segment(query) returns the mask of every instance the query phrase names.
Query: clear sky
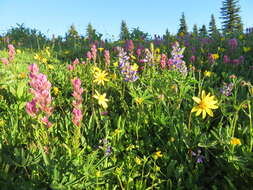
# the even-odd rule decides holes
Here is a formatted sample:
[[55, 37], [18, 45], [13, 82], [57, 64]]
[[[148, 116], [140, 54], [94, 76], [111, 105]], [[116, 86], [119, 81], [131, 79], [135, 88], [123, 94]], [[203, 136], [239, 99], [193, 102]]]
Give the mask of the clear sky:
[[[74, 24], [79, 32], [84, 35], [88, 23], [90, 22], [97, 31], [101, 33], [106, 37], [112, 38], [113, 34], [117, 39], [120, 31], [120, 26], [121, 20], [126, 20], [129, 29], [138, 27], [142, 30], [151, 34], [164, 34], [167, 27], [171, 33], [176, 33], [179, 27], [179, 20], [184, 11], [189, 30], [192, 30], [193, 24], [197, 24], [199, 27], [203, 24], [208, 25], [212, 12], [215, 16], [218, 27], [220, 27], [220, 8], [222, 5], [222, 0], [0, 0], [0, 33], [6, 32], [11, 26], [16, 26], [16, 22], [20, 24], [24, 23], [26, 27], [36, 28], [48, 36], [53, 34], [62, 35], [68, 30], [71, 24]], [[240, 0], [242, 19], [245, 27], [253, 27], [253, 0]]]

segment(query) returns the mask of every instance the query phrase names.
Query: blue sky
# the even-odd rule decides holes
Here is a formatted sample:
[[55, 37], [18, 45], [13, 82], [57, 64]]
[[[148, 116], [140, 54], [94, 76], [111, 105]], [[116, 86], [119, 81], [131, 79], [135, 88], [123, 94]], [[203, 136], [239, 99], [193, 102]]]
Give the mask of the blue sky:
[[[106, 37], [113, 38], [118, 38], [121, 20], [125, 20], [129, 28], [139, 27], [142, 30], [151, 34], [163, 34], [167, 27], [171, 33], [176, 33], [179, 27], [179, 22], [182, 12], [184, 12], [189, 29], [192, 29], [194, 23], [200, 27], [203, 24], [208, 25], [212, 12], [215, 16], [217, 24], [220, 27], [220, 8], [222, 4], [222, 0], [136, 0], [51, 0], [0, 0], [0, 33], [4, 33], [12, 26], [16, 26], [16, 23], [23, 23], [28, 27], [35, 28], [41, 31], [49, 37], [53, 34], [62, 35], [68, 30], [71, 24], [75, 25], [77, 29], [81, 34], [85, 34], [86, 25], [90, 22], [97, 31], [101, 33]], [[253, 0], [240, 0], [242, 19], [245, 27], [253, 27]]]

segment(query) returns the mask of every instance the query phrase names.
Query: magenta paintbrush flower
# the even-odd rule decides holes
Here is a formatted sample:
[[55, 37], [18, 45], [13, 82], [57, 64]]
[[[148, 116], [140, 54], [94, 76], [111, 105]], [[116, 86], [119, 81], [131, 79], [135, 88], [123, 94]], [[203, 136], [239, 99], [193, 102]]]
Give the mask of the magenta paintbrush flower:
[[9, 62], [7, 58], [1, 58], [1, 62], [5, 65], [7, 65]]
[[164, 69], [166, 66], [166, 58], [167, 58], [165, 54], [162, 54], [161, 57], [160, 64], [162, 69]]
[[44, 123], [49, 127], [53, 124], [48, 121], [49, 116], [51, 115], [53, 110], [51, 106], [51, 102], [52, 100], [50, 92], [51, 86], [51, 84], [47, 79], [46, 75], [42, 74], [43, 73], [38, 73], [39, 69], [37, 65], [33, 64], [29, 66], [30, 76], [30, 92], [34, 97], [32, 101], [27, 103], [26, 106], [26, 110], [28, 114], [34, 117], [35, 116], [39, 114], [39, 111], [44, 115], [41, 120]]
[[81, 86], [81, 81], [78, 77], [77, 79], [72, 80], [72, 85], [74, 90], [73, 91], [72, 95], [74, 98], [72, 104], [74, 107], [73, 111], [72, 112], [72, 119], [73, 123], [77, 126], [81, 126], [80, 125], [82, 118], [82, 98], [83, 88]]
[[36, 107], [36, 99], [31, 100], [33, 101], [27, 103], [26, 106], [26, 111], [29, 115], [33, 116], [33, 117], [37, 115], [38, 111], [38, 109]]
[[104, 52], [105, 62], [108, 66], [110, 63], [110, 54], [109, 50], [105, 50]]
[[14, 61], [15, 53], [15, 49], [13, 45], [11, 44], [8, 45], [9, 53], [9, 61], [12, 62]]

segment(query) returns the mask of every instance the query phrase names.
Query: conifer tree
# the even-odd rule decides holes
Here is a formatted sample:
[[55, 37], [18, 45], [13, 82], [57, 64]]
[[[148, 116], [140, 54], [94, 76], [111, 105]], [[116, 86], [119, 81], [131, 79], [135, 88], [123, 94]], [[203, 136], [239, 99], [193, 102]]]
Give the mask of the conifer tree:
[[218, 31], [216, 24], [215, 18], [213, 14], [211, 16], [211, 21], [209, 23], [209, 31], [208, 31], [211, 36], [215, 35], [219, 32]]
[[70, 29], [68, 31], [68, 37], [74, 38], [78, 38], [79, 36], [78, 31], [77, 31], [75, 26], [73, 23], [70, 27]]
[[121, 23], [120, 36], [120, 40], [128, 40], [130, 38], [130, 34], [126, 23], [123, 19]]
[[178, 31], [178, 34], [182, 33], [186, 34], [188, 30], [188, 28], [186, 22], [185, 16], [183, 12], [182, 15], [180, 19], [180, 27]]
[[89, 23], [86, 30], [86, 35], [90, 41], [91, 40], [96, 36], [96, 30], [92, 28], [94, 27], [90, 24], [92, 23]]
[[207, 32], [206, 25], [202, 25], [201, 29], [199, 31], [199, 35], [202, 37], [206, 37], [208, 33]]
[[242, 24], [240, 14], [239, 16], [240, 11], [239, 0], [225, 0], [222, 2], [221, 15], [221, 19], [223, 20], [222, 25], [223, 32], [225, 33], [242, 32], [243, 30], [243, 26]]
[[193, 30], [193, 36], [197, 37], [198, 35], [198, 31], [199, 33], [197, 25], [195, 24], [194, 23]]

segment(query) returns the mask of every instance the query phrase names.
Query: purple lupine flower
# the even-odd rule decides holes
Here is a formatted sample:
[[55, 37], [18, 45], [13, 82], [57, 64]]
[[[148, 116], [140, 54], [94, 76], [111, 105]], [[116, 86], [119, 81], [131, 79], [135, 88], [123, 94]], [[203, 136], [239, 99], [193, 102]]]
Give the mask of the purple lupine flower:
[[239, 58], [239, 62], [242, 64], [244, 61], [244, 56], [240, 56]]
[[197, 157], [197, 161], [195, 162], [199, 163], [203, 163], [204, 162], [204, 158], [206, 158], [202, 155], [200, 155]]
[[224, 83], [223, 87], [219, 89], [221, 90], [220, 91], [223, 95], [228, 96], [230, 96], [232, 93], [233, 87], [234, 89], [234, 84], [232, 83], [226, 84], [228, 83]]
[[109, 141], [105, 138], [101, 140], [100, 139], [100, 143], [103, 145], [98, 147], [104, 151], [106, 156], [110, 156], [112, 152], [111, 148], [111, 144], [110, 146]]
[[183, 53], [185, 48], [180, 48], [179, 43], [177, 42], [175, 42], [172, 47], [173, 48], [171, 53], [172, 57], [169, 60], [169, 69], [175, 69], [177, 70], [184, 75], [188, 75], [186, 74], [188, 73], [187, 68], [185, 63], [182, 59], [183, 57]]
[[117, 48], [119, 53], [118, 52], [119, 62], [119, 67], [121, 70], [121, 74], [123, 74], [125, 78], [124, 80], [126, 81], [133, 82], [137, 80], [138, 78], [136, 69], [135, 71], [134, 68], [130, 63], [129, 60], [130, 58], [124, 50], [123, 48], [119, 47]]
[[196, 59], [196, 58], [193, 54], [190, 59], [190, 62], [194, 63]]
[[202, 154], [201, 156], [201, 150], [198, 150], [197, 153], [196, 153], [192, 151], [191, 150], [191, 155], [195, 157], [196, 157], [196, 163], [203, 163], [205, 158]]
[[111, 146], [109, 144], [106, 149], [105, 155], [108, 156], [111, 154]]

